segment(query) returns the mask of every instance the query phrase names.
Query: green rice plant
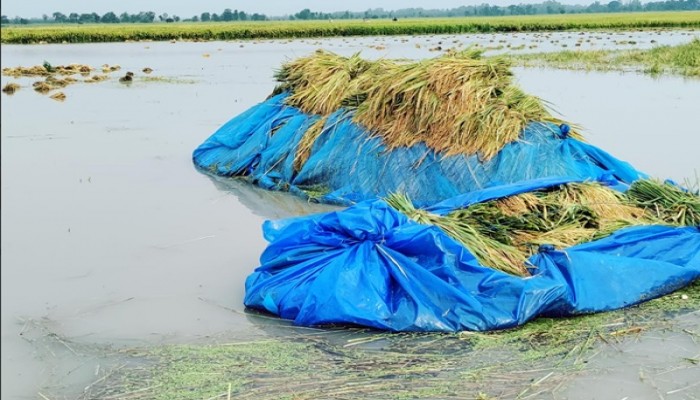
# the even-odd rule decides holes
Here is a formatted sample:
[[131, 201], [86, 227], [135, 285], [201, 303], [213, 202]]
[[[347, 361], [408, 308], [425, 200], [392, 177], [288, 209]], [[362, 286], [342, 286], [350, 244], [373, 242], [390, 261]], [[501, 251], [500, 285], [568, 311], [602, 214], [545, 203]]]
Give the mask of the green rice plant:
[[290, 21], [201, 22], [186, 22], [167, 24], [86, 24], [80, 25], [60, 24], [29, 26], [4, 26], [0, 33], [0, 42], [4, 44], [113, 42], [151, 40], [159, 41], [176, 40], [202, 41], [207, 40], [277, 39], [284, 38], [356, 36], [482, 33], [540, 31], [585, 30], [601, 29], [684, 28], [700, 27], [700, 12], [694, 11], [670, 12], [579, 14], [518, 16], [403, 19], [399, 21], [378, 20]]
[[643, 179], [635, 182], [631, 185], [627, 193], [632, 202], [638, 206], [644, 208], [658, 218], [674, 225], [693, 226], [700, 226], [700, 195], [682, 189], [675, 185], [651, 179]]
[[674, 46], [659, 46], [646, 50], [623, 50], [609, 51], [599, 50], [569, 51], [529, 54], [511, 55], [508, 59], [517, 64], [527, 66], [540, 66], [570, 69], [597, 70], [627, 70], [631, 69], [650, 74], [672, 73], [692, 77], [700, 77], [700, 39], [694, 38], [691, 42]]

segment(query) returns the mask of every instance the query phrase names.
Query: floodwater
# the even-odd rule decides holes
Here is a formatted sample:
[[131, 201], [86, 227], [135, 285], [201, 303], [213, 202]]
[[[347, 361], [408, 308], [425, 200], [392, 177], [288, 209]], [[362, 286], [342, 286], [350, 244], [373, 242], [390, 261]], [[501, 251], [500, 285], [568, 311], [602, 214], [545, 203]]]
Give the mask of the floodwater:
[[[179, 43], [156, 42], [68, 45], [1, 46], [2, 67], [73, 63], [122, 65], [111, 80], [95, 84], [80, 83], [63, 88], [67, 100], [59, 102], [31, 90], [31, 79], [16, 80], [24, 87], [12, 96], [2, 94], [2, 209], [2, 399], [35, 399], [42, 387], [66, 383], [73, 370], [66, 367], [70, 360], [39, 349], [29, 333], [33, 326], [41, 325], [60, 335], [96, 343], [156, 343], [188, 341], [224, 332], [247, 336], [258, 329], [242, 311], [244, 279], [254, 269], [265, 244], [260, 227], [264, 220], [321, 211], [329, 207], [308, 204], [287, 194], [274, 193], [203, 175], [191, 165], [191, 152], [223, 123], [266, 97], [275, 86], [271, 75], [281, 62], [324, 48], [348, 55], [361, 50], [367, 57], [420, 58], [440, 54], [429, 49], [478, 43], [482, 46], [526, 46], [521, 51], [559, 50], [563, 47], [638, 48], [687, 42], [700, 35], [697, 30], [611, 33], [573, 33], [317, 39], [285, 41]], [[585, 126], [588, 140], [654, 176], [682, 181], [699, 173], [700, 80], [675, 77], [654, 78], [630, 73], [598, 73], [516, 68], [516, 77], [524, 89], [549, 101], [567, 119]], [[617, 371], [619, 380], [633, 382], [643, 368], [669, 369], [679, 357], [697, 358], [700, 347], [686, 337], [663, 336], [663, 346], [685, 350], [656, 352], [657, 337], [652, 334], [635, 344], [606, 351], [596, 366], [573, 381], [565, 398], [609, 398], [611, 370]], [[688, 398], [689, 393], [700, 397], [700, 388], [692, 386], [700, 371], [691, 369], [689, 377], [666, 373], [662, 384], [632, 385], [632, 392], [615, 391], [613, 398], [658, 398], [661, 389], [667, 398]], [[682, 321], [688, 330], [699, 331], [700, 318], [696, 312]], [[128, 70], [137, 76], [130, 86], [116, 80]], [[141, 69], [149, 66], [157, 80], [146, 82]], [[85, 384], [85, 377], [75, 373], [75, 385]], [[15, 79], [2, 76], [2, 86]]]

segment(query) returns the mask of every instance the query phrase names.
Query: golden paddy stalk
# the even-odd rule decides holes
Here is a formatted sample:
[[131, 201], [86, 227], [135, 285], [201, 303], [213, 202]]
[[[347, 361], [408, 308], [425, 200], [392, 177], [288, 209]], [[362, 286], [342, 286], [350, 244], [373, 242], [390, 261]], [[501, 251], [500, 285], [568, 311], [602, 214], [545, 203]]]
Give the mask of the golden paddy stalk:
[[[276, 75], [280, 84], [273, 93], [290, 92], [285, 103], [299, 108], [306, 113], [327, 116], [343, 107], [353, 112], [353, 121], [367, 129], [371, 135], [380, 136], [388, 149], [425, 143], [429, 148], [445, 156], [461, 154], [470, 155], [478, 154], [483, 160], [491, 159], [506, 145], [516, 140], [528, 123], [535, 121], [559, 124], [564, 122], [552, 116], [542, 100], [525, 93], [514, 85], [509, 63], [501, 58], [482, 58], [480, 51], [451, 52], [441, 57], [412, 63], [386, 60], [372, 61], [363, 60], [356, 54], [348, 58], [319, 50], [313, 55], [285, 63]], [[573, 130], [569, 135], [580, 139], [578, 132]]]

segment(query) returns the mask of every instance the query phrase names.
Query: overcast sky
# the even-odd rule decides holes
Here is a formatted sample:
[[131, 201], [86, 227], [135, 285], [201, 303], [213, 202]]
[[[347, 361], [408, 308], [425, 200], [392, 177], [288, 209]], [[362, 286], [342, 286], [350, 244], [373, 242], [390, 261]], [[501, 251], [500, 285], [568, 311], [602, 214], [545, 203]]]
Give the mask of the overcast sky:
[[[250, 13], [261, 13], [271, 16], [278, 16], [292, 14], [306, 8], [316, 11], [330, 12], [335, 11], [363, 11], [369, 8], [383, 8], [387, 10], [416, 7], [431, 9], [455, 8], [464, 5], [476, 5], [488, 2], [484, 0], [359, 0], [347, 1], [313, 0], [284, 0], [232, 1], [217, 0], [179, 1], [153, 0], [149, 1], [139, 0], [102, 1], [86, 0], [2, 0], [0, 8], [4, 16], [39, 17], [43, 14], [51, 15], [55, 10], [66, 14], [72, 12], [82, 13], [95, 12], [101, 15], [109, 11], [119, 14], [125, 12], [153, 11], [157, 14], [167, 13], [185, 18], [200, 14], [205, 11], [221, 13], [225, 8], [237, 9]], [[544, 0], [491, 0], [489, 4], [502, 6], [523, 3], [539, 3]], [[589, 4], [594, 0], [558, 0], [564, 4]], [[601, 3], [607, 3], [607, 0], [602, 0]]]

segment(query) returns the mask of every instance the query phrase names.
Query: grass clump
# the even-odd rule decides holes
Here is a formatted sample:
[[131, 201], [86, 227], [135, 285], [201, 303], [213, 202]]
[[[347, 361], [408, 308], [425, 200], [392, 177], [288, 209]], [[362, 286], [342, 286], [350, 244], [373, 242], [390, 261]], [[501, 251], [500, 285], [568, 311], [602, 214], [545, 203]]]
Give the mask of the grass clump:
[[683, 190], [673, 185], [645, 179], [634, 183], [627, 193], [622, 194], [598, 183], [574, 183], [547, 190], [542, 190], [476, 204], [443, 216], [416, 209], [406, 195], [394, 194], [386, 199], [390, 205], [419, 223], [434, 225], [469, 249], [482, 265], [520, 276], [528, 276], [527, 259], [538, 251], [539, 245], [550, 244], [558, 248], [564, 248], [608, 236], [620, 228], [636, 225], [663, 224], [678, 226], [700, 226], [700, 196]]
[[3, 68], [2, 73], [7, 76], [18, 77], [33, 77], [42, 76], [44, 77], [56, 74], [63, 75], [71, 75], [78, 74], [87, 75], [94, 69], [88, 65], [80, 64], [74, 64], [54, 66], [47, 61], [44, 61], [43, 65], [39, 65], [28, 67], [23, 67], [23, 66]]
[[344, 57], [324, 51], [286, 63], [276, 75], [280, 84], [273, 94], [290, 91], [287, 103], [310, 113], [326, 116], [342, 107], [353, 111], [353, 121], [368, 129], [374, 135], [380, 136], [389, 148], [414, 145], [422, 142], [435, 151], [445, 155], [477, 154], [484, 160], [491, 159], [507, 144], [516, 140], [526, 125], [532, 121], [547, 121], [560, 124], [560, 120], [552, 116], [543, 101], [525, 93], [514, 85], [508, 62], [501, 58], [483, 59], [480, 51], [468, 50], [461, 52], [451, 52], [444, 56], [414, 63], [383, 60], [373, 62], [361, 59], [357, 53], [351, 57]]
[[[41, 390], [52, 398], [148, 400], [205, 399], [345, 399], [360, 398], [383, 399], [504, 399], [525, 398], [528, 390], [536, 391], [541, 399], [546, 394], [555, 395], [558, 387], [581, 371], [601, 352], [618, 352], [623, 340], [638, 340], [646, 331], [662, 329], [697, 338], [697, 333], [675, 325], [674, 316], [696, 311], [700, 305], [700, 280], [674, 293], [633, 307], [610, 312], [566, 318], [539, 318], [519, 328], [485, 333], [387, 333], [355, 328], [296, 328], [261, 316], [249, 315], [257, 325], [252, 338], [227, 339], [214, 337], [202, 344], [183, 344], [121, 349], [115, 357], [116, 369], [100, 368], [101, 375], [77, 397], [61, 397], [50, 388]], [[58, 338], [80, 352], [84, 347], [66, 338]], [[689, 363], [686, 368], [697, 368]], [[680, 364], [673, 369], [685, 368]]]
[[16, 83], [10, 82], [11, 83], [7, 83], [2, 89], [2, 93], [3, 92], [9, 95], [13, 94], [21, 88], [21, 86], [20, 85]]
[[585, 70], [600, 70], [604, 71], [619, 70], [633, 70], [654, 75], [664, 73], [671, 73], [689, 77], [700, 77], [700, 39], [696, 38], [689, 43], [675, 46], [658, 46], [648, 50], [629, 50], [607, 51], [599, 50], [577, 51], [567, 51], [509, 56], [514, 62], [526, 66], [539, 66]]

